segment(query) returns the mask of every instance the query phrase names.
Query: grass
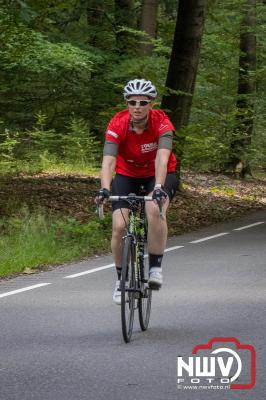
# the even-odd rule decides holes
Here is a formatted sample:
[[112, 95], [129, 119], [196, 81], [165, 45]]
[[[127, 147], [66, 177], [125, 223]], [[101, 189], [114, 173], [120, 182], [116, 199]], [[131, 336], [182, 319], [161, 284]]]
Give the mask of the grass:
[[7, 219], [0, 220], [0, 226], [3, 233], [0, 239], [0, 277], [8, 276], [13, 274], [20, 273], [30, 268], [43, 267], [52, 264], [59, 264], [95, 254], [99, 251], [103, 251], [109, 248], [110, 244], [110, 218], [107, 217], [104, 221], [94, 220], [94, 219], [83, 225], [73, 218], [62, 218], [50, 217], [40, 211], [31, 215], [24, 209], [18, 216]]
[[44, 169], [41, 170], [46, 172], [44, 173], [55, 174], [71, 174], [91, 176], [98, 176], [99, 174], [99, 167], [92, 167], [88, 165], [75, 163], [71, 164], [67, 163], [60, 162], [62, 163], [52, 164], [49, 165]]
[[91, 176], [99, 176], [99, 166], [93, 166], [88, 163], [80, 161], [73, 162], [58, 160], [55, 158], [41, 158], [40, 160], [34, 161], [17, 160], [16, 162], [2, 165], [0, 160], [0, 175], [4, 176], [22, 174], [29, 174], [29, 175], [41, 173], [44, 174], [60, 174], [64, 175], [71, 174]]
[[214, 187], [210, 188], [210, 192], [216, 194], [214, 193], [218, 194], [230, 196], [235, 196], [237, 192], [235, 188], [225, 187], [227, 186], [222, 186], [220, 187]]

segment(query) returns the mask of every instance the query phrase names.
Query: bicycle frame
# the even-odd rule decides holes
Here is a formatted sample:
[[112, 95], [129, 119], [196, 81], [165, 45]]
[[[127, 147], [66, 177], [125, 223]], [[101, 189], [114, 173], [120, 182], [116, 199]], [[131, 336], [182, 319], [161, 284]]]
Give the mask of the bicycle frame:
[[136, 247], [135, 262], [136, 276], [142, 281], [144, 281], [144, 274], [143, 270], [144, 262], [144, 247], [147, 240], [146, 224], [145, 207], [145, 201], [152, 201], [152, 196], [137, 196], [134, 194], [126, 196], [110, 196], [111, 201], [120, 200], [127, 200], [130, 205], [129, 214], [129, 218], [126, 237], [128, 235], [133, 236], [134, 243]]
[[[129, 203], [129, 212], [128, 219], [125, 223], [126, 233], [123, 239], [122, 251], [120, 288], [121, 292], [121, 317], [123, 338], [126, 343], [130, 341], [133, 329], [134, 317], [134, 310], [138, 309], [140, 327], [143, 332], [148, 328], [150, 316], [152, 292], [148, 285], [148, 265], [145, 264], [145, 245], [147, 242], [147, 234], [145, 208], [145, 201], [152, 201], [152, 196], [136, 196], [134, 193], [127, 196], [110, 196], [110, 201], [117, 201], [124, 200]], [[99, 216], [103, 217], [103, 210], [98, 210]]]
[[[138, 207], [138, 209], [134, 210], [130, 210], [129, 217], [128, 234], [133, 236], [134, 240], [134, 243], [136, 247], [135, 261], [136, 279], [138, 278], [142, 281], [144, 281], [144, 270], [143, 272], [144, 264], [144, 258], [145, 244], [147, 240], [146, 223], [145, 211], [144, 202], [142, 202]], [[136, 214], [139, 212], [139, 215]]]

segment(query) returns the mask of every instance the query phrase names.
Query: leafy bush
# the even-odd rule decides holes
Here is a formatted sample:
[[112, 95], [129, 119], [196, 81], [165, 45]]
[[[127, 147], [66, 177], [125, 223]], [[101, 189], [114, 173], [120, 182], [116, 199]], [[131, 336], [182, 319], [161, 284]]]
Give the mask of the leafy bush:
[[40, 112], [36, 114], [36, 123], [32, 130], [28, 130], [24, 132], [17, 131], [13, 132], [7, 129], [0, 133], [0, 156], [1, 154], [0, 168], [2, 172], [17, 171], [22, 170], [26, 172], [30, 172], [46, 170], [59, 165], [64, 165], [77, 166], [82, 169], [91, 168], [99, 168], [102, 151], [102, 144], [90, 131], [88, 123], [80, 118], [72, 118], [66, 127], [64, 132], [56, 132], [55, 129], [46, 129], [46, 121], [47, 117]]
[[89, 127], [87, 122], [80, 118], [78, 119], [72, 118], [67, 128], [67, 134], [63, 135], [63, 147], [64, 159], [68, 162], [73, 162], [78, 161], [82, 166], [86, 165], [90, 165], [92, 167], [99, 167], [102, 150], [102, 146], [99, 140], [90, 132]]
[[2, 170], [7, 171], [11, 171], [15, 168], [16, 162], [15, 154], [15, 149], [17, 145], [19, 142], [18, 137], [18, 133], [16, 132], [10, 132], [10, 130], [4, 128], [4, 132], [0, 132], [0, 171]]

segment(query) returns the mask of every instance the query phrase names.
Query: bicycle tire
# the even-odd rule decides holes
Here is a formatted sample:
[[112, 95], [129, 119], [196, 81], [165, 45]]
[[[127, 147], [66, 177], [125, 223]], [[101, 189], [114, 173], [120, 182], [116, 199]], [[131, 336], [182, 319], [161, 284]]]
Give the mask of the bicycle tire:
[[131, 236], [126, 236], [123, 241], [122, 257], [121, 268], [122, 266], [120, 287], [121, 293], [121, 316], [122, 330], [123, 338], [126, 343], [130, 342], [132, 334], [133, 329], [134, 317], [135, 304], [136, 294], [135, 290], [136, 286], [135, 277], [135, 261], [133, 243]]
[[148, 283], [149, 264], [147, 258], [144, 258], [143, 263], [143, 269], [144, 281], [139, 280], [141, 288], [141, 292], [140, 296], [138, 300], [138, 311], [140, 327], [142, 331], [146, 331], [148, 327], [150, 319], [151, 308], [152, 294], [152, 290], [149, 288]]

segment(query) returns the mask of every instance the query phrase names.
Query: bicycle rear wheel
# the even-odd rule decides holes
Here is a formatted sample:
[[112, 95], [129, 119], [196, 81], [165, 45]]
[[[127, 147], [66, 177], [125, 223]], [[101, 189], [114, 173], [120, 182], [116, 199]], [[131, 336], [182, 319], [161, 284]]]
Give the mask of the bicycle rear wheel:
[[120, 287], [121, 291], [121, 313], [122, 331], [124, 340], [127, 344], [130, 340], [132, 335], [134, 318], [135, 302], [136, 301], [135, 264], [134, 246], [131, 236], [124, 237], [122, 256], [122, 262], [121, 264], [122, 270]]
[[142, 330], [143, 331], [147, 330], [149, 324], [151, 308], [152, 294], [152, 290], [149, 288], [148, 283], [149, 266], [148, 259], [144, 258], [142, 262], [142, 273], [140, 273], [140, 281], [139, 279], [141, 291], [140, 296], [138, 300], [138, 306], [139, 320], [140, 326]]

